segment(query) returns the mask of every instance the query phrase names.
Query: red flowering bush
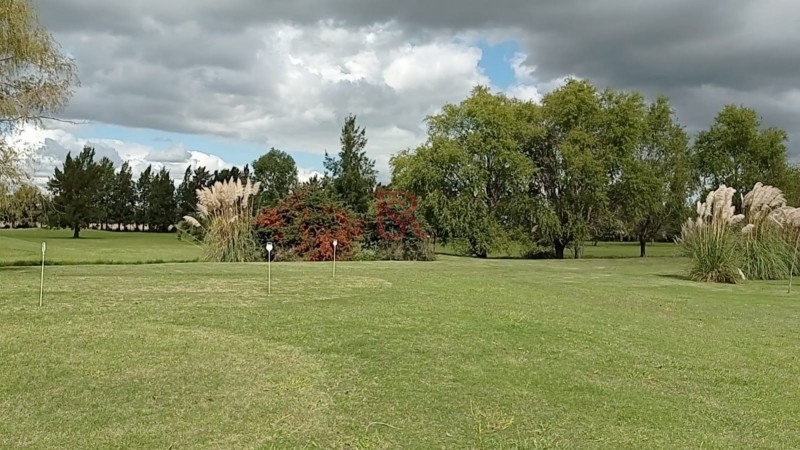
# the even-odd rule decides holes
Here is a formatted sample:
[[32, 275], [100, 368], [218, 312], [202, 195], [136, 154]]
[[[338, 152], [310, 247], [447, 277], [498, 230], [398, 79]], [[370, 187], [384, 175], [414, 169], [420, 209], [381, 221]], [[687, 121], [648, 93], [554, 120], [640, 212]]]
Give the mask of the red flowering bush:
[[333, 259], [333, 239], [338, 240], [336, 255], [338, 260], [348, 260], [357, 249], [357, 242], [362, 234], [362, 228], [356, 216], [336, 201], [323, 189], [313, 186], [305, 186], [287, 197], [276, 207], [263, 209], [256, 221], [256, 231], [262, 250], [267, 242], [273, 242], [276, 248], [272, 257], [281, 258], [280, 253], [290, 254], [307, 261], [327, 261]]

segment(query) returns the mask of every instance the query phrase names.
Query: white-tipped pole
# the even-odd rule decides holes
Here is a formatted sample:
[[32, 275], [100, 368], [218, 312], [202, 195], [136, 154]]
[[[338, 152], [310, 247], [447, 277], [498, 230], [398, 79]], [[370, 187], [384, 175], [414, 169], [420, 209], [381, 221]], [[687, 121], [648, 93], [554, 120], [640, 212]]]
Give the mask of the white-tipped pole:
[[336, 270], [335, 272], [336, 264], [336, 252], [338, 244], [338, 240], [334, 238], [333, 243], [333, 278], [335, 278], [335, 276]]
[[42, 260], [41, 273], [40, 292], [40, 296], [39, 307], [43, 307], [43, 287], [44, 271], [45, 263], [46, 243], [42, 241]]
[[273, 245], [270, 241], [266, 244], [266, 248], [268, 252], [268, 295], [271, 294], [271, 252], [273, 249]]

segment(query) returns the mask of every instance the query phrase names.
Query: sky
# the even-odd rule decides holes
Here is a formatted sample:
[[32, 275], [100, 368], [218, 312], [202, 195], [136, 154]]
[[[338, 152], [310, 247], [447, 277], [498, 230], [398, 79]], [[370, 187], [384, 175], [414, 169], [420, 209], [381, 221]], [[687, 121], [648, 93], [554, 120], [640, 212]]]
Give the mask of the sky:
[[478, 83], [511, 96], [536, 101], [571, 77], [589, 79], [599, 88], [636, 89], [651, 99], [662, 93], [670, 97], [678, 119], [691, 134], [708, 127], [725, 103], [756, 108], [765, 125], [787, 129], [791, 156], [800, 156], [800, 6], [792, 0], [641, 0], [635, 3], [621, 0], [497, 0], [492, 2], [465, 0], [341, 0], [335, 1], [303, 0], [144, 0], [121, 2], [102, 0], [38, 0], [41, 20], [77, 64], [81, 83], [61, 117], [75, 123], [49, 122], [44, 129], [25, 128], [14, 142], [36, 152], [35, 178], [41, 185], [68, 153], [90, 145], [119, 165], [128, 160], [136, 173], [150, 165], [167, 168], [179, 179], [187, 166], [203, 165], [212, 170], [249, 163], [274, 146], [294, 156], [302, 180], [321, 172], [324, 152], [337, 153], [343, 118], [352, 113], [367, 131], [367, 155], [375, 161], [381, 181], [388, 181], [390, 155], [425, 141], [425, 117], [438, 111], [444, 104], [461, 102]]

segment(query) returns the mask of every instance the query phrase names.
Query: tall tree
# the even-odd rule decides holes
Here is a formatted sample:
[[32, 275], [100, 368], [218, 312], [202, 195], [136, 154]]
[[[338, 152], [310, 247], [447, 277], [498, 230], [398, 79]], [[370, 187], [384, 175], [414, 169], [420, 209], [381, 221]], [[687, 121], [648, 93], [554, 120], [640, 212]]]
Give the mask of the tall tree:
[[326, 151], [324, 165], [332, 180], [333, 191], [349, 208], [358, 213], [367, 213], [374, 196], [373, 191], [376, 184], [377, 172], [374, 168], [375, 162], [367, 157], [365, 149], [367, 142], [365, 129], [356, 125], [356, 116], [350, 115], [345, 119], [340, 138], [341, 149], [338, 154], [338, 158], [329, 156]]
[[682, 127], [675, 121], [668, 98], [661, 96], [643, 112], [642, 133], [631, 133], [630, 137], [635, 138], [633, 152], [621, 159], [622, 174], [619, 182], [612, 187], [612, 198], [618, 214], [626, 224], [628, 228], [639, 240], [641, 257], [646, 257], [646, 243], [670, 227], [677, 229], [684, 216], [691, 187], [691, 161], [688, 146], [688, 138]]
[[144, 230], [145, 226], [149, 229], [151, 222], [150, 193], [152, 186], [152, 180], [153, 176], [152, 171], [152, 166], [150, 164], [141, 174], [136, 184], [137, 200], [137, 204], [135, 216], [137, 224]]
[[96, 216], [96, 206], [99, 187], [98, 166], [94, 160], [95, 152], [94, 148], [86, 147], [77, 157], [72, 158], [71, 153], [67, 155], [62, 169], [56, 168], [53, 176], [48, 183], [48, 187], [53, 195], [53, 208], [56, 214], [56, 219], [59, 225], [71, 227], [73, 231], [73, 238], [79, 238], [81, 228], [87, 226], [89, 221]]
[[166, 168], [162, 168], [158, 173], [153, 176], [148, 195], [149, 223], [154, 231], [168, 231], [169, 227], [175, 223], [176, 213], [175, 187], [169, 172]]
[[10, 221], [13, 227], [31, 227], [42, 221], [43, 215], [43, 198], [40, 191], [35, 186], [29, 185], [22, 185], [10, 197], [9, 209], [8, 209]]
[[114, 189], [116, 180], [115, 169], [112, 161], [107, 157], [102, 157], [97, 166], [98, 174], [98, 195], [96, 207], [97, 216], [95, 219], [101, 228], [107, 228], [108, 224], [111, 219], [113, 212], [115, 197]]
[[393, 172], [392, 185], [418, 195], [425, 219], [429, 221], [443, 241], [457, 240], [464, 243], [467, 251], [475, 256], [486, 258], [490, 251], [506, 240], [515, 226], [513, 218], [517, 203], [524, 200], [525, 189], [533, 174], [533, 164], [518, 150], [521, 129], [517, 113], [518, 103], [502, 95], [493, 95], [487, 88], [477, 87], [469, 98], [457, 105], [446, 105], [440, 114], [428, 118], [429, 137], [425, 144], [413, 152], [404, 152], [391, 160]]
[[294, 159], [287, 153], [271, 147], [270, 151], [260, 157], [252, 163], [253, 167], [253, 178], [261, 183], [261, 192], [257, 200], [260, 207], [269, 207], [277, 205], [279, 201], [288, 196], [298, 184], [298, 172]]
[[135, 211], [137, 200], [136, 196], [137, 192], [129, 162], [125, 161], [122, 165], [119, 171], [114, 178], [113, 193], [113, 199], [111, 215], [111, 220], [118, 224], [119, 230], [125, 230], [125, 227], [136, 220]]
[[178, 215], [178, 219], [195, 212], [198, 202], [197, 191], [211, 185], [213, 180], [212, 176], [205, 167], [199, 166], [193, 170], [189, 166], [184, 174], [184, 177], [176, 192]]
[[586, 81], [569, 80], [564, 86], [545, 95], [542, 101], [541, 122], [542, 131], [525, 142], [524, 150], [537, 169], [536, 176], [530, 190], [532, 196], [542, 208], [536, 233], [542, 240], [551, 244], [557, 258], [563, 258], [566, 247], [572, 244], [578, 258], [582, 243], [591, 237], [592, 223], [608, 205], [608, 190], [613, 169], [609, 162], [611, 158], [604, 133], [602, 116], [603, 106], [600, 95], [592, 84]]
[[[699, 133], [695, 141], [696, 166], [702, 179], [704, 191], [714, 190], [721, 184], [733, 187], [741, 196], [750, 191], [757, 182], [761, 182], [783, 188], [782, 184], [786, 180], [788, 169], [786, 143], [789, 137], [785, 131], [777, 128], [763, 128], [755, 110], [733, 105], [727, 105], [719, 112], [710, 128]], [[741, 207], [741, 197], [736, 195], [734, 203], [737, 207]]]
[[40, 124], [42, 119], [60, 111], [72, 95], [72, 87], [77, 84], [76, 68], [72, 61], [61, 53], [59, 47], [51, 35], [40, 23], [37, 10], [32, 0], [0, 0], [0, 185], [17, 185], [26, 178], [21, 154], [7, 143], [6, 136], [25, 124]]

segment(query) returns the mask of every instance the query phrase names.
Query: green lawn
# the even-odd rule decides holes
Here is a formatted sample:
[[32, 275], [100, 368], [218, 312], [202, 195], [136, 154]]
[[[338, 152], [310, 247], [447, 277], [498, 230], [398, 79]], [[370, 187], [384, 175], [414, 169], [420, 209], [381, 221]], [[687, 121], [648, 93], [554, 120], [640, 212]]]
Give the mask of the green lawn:
[[112, 232], [92, 230], [81, 230], [81, 239], [73, 239], [71, 230], [22, 229], [20, 230], [0, 230], [0, 265], [35, 265], [41, 263], [41, 242], [47, 242], [47, 264], [86, 264], [93, 263], [118, 264], [122, 263], [127, 264], [153, 262], [183, 262], [200, 260], [201, 248], [186, 241], [179, 241], [176, 234], [121, 232]]
[[[595, 245], [590, 242], [585, 244], [583, 257], [589, 259], [599, 258], [603, 259], [616, 258], [636, 258], [640, 257], [640, 248], [638, 242], [602, 242]], [[680, 256], [680, 249], [677, 244], [671, 243], [656, 242], [648, 244], [646, 248], [646, 254], [651, 257], [676, 257]], [[490, 259], [520, 259], [521, 252], [523, 248], [517, 245], [512, 245], [507, 249], [493, 251], [489, 256]], [[438, 253], [454, 256], [458, 256], [458, 253], [454, 246], [446, 245], [437, 245], [436, 249]], [[569, 259], [573, 258], [572, 250], [568, 248], [565, 252], [565, 257]]]
[[683, 260], [671, 258], [559, 261], [487, 260], [447, 257], [431, 263], [339, 263], [335, 282], [329, 264], [273, 263], [272, 296], [267, 295], [266, 264], [176, 264], [121, 266], [58, 266], [47, 269], [44, 308], [38, 308], [39, 271], [36, 267], [0, 267], [0, 448], [455, 448], [797, 448], [800, 444], [800, 294], [787, 295], [785, 283], [749, 283], [737, 286], [700, 284], [681, 279]]

